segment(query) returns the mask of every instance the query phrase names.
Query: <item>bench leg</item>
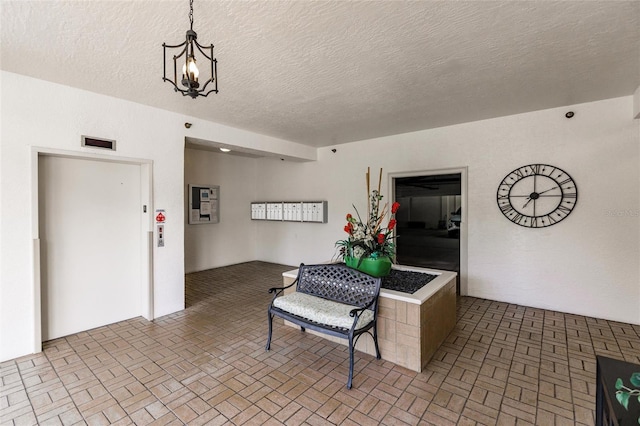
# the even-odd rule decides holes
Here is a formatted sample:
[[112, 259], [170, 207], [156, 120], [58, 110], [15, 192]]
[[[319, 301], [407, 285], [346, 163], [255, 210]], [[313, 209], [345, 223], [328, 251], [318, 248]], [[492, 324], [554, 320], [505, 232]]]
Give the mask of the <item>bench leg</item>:
[[352, 385], [353, 372], [354, 366], [354, 347], [353, 336], [349, 334], [348, 342], [349, 340], [349, 370], [347, 386], [348, 389], [351, 389]]
[[376, 353], [376, 357], [377, 359], [381, 359], [381, 356], [378, 344], [377, 331], [377, 322], [373, 327], [373, 337]]
[[272, 335], [272, 321], [273, 317], [269, 311], [268, 314], [268, 337], [266, 345], [266, 351], [268, 351], [270, 350], [270, 346]]

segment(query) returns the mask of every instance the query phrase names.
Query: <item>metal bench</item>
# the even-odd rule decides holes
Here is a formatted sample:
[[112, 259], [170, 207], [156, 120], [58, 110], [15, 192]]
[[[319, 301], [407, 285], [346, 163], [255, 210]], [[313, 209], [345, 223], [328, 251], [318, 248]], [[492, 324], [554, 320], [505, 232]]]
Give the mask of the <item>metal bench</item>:
[[[359, 337], [366, 333], [372, 336], [375, 346], [377, 359], [381, 359], [377, 338], [377, 319], [378, 299], [382, 278], [376, 278], [341, 264], [301, 265], [295, 282], [288, 286], [269, 289], [269, 293], [275, 293], [268, 309], [268, 335], [266, 350], [270, 349], [273, 316], [277, 316], [300, 326], [303, 332], [308, 329], [348, 340], [349, 354], [349, 372], [347, 388], [352, 388], [354, 356], [354, 347]], [[284, 295], [284, 290], [296, 285], [295, 291]]]

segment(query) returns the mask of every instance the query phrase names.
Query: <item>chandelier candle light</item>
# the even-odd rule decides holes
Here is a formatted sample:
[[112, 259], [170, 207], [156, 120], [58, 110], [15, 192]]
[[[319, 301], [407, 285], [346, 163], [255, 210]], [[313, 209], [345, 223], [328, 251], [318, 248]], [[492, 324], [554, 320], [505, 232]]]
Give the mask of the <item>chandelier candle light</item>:
[[[186, 41], [178, 45], [168, 45], [163, 42], [164, 60], [164, 72], [163, 81], [168, 81], [173, 85], [176, 92], [180, 92], [184, 96], [189, 96], [194, 99], [200, 96], [207, 97], [211, 92], [218, 93], [217, 80], [217, 59], [213, 58], [213, 44], [208, 46], [202, 45], [197, 42], [197, 35], [193, 28], [193, 0], [190, 0], [190, 11], [189, 15], [190, 25], [190, 29], [186, 31]], [[196, 61], [196, 48], [204, 58], [208, 59], [210, 66], [210, 78], [205, 81], [200, 90], [200, 73]], [[182, 49], [177, 55], [173, 55], [173, 80], [167, 77], [167, 49]], [[184, 56], [184, 62], [181, 68], [182, 73], [181, 84], [187, 89], [181, 89], [178, 85], [178, 60]], [[211, 83], [214, 85], [207, 92], [207, 86]]]
[[335, 242], [339, 248], [339, 257], [345, 261], [346, 265], [378, 277], [388, 275], [391, 269], [392, 259], [395, 253], [395, 248], [393, 231], [396, 225], [395, 215], [401, 205], [397, 202], [393, 203], [390, 210], [390, 218], [385, 228], [383, 222], [387, 213], [388, 203], [384, 203], [384, 207], [380, 211], [380, 202], [383, 197], [381, 193], [382, 169], [380, 169], [378, 188], [371, 191], [370, 186], [370, 172], [369, 167], [366, 173], [368, 205], [368, 221], [363, 222], [356, 207], [354, 207], [357, 219], [349, 213], [346, 217], [347, 223], [343, 229], [348, 235], [347, 239]]

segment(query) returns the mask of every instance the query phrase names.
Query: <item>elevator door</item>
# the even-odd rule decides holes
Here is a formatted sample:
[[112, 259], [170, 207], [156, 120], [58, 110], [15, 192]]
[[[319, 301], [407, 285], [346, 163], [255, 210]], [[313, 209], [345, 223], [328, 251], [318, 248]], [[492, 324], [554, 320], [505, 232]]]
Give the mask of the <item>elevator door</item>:
[[141, 315], [141, 221], [139, 211], [141, 203], [141, 165], [42, 155], [39, 159], [39, 216], [41, 247], [41, 287], [42, 337], [45, 341]]

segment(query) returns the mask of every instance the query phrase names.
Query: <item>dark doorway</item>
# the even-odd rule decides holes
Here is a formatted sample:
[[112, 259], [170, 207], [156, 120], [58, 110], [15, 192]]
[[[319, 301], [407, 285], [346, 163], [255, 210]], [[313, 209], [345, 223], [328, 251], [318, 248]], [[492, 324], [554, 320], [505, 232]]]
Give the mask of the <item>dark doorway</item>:
[[398, 223], [397, 236], [397, 260], [399, 264], [458, 272], [457, 290], [460, 294], [460, 246], [461, 206], [461, 173], [444, 174], [394, 178], [395, 200], [401, 203], [401, 207], [396, 215]]

